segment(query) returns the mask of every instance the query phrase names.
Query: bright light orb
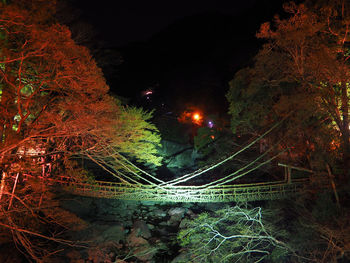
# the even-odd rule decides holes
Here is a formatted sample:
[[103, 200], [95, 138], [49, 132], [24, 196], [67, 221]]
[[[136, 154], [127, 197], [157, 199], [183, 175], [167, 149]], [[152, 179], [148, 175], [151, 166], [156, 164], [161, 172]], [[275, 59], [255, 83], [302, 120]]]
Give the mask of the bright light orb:
[[192, 115], [192, 122], [198, 125], [201, 125], [203, 120], [203, 118], [201, 114], [197, 112], [194, 112]]

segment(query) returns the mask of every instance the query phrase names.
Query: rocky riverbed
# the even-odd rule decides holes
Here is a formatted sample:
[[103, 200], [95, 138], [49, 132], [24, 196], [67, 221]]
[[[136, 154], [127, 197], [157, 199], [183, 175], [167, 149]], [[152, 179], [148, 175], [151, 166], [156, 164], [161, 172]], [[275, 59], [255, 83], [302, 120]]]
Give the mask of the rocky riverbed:
[[156, 263], [169, 262], [173, 263], [188, 262], [190, 255], [181, 249], [178, 244], [176, 238], [179, 230], [184, 227], [185, 222], [185, 218], [190, 219], [205, 211], [216, 210], [224, 205], [215, 203], [207, 204], [179, 203], [151, 202], [145, 201], [138, 202], [136, 201], [127, 201], [104, 199], [99, 199], [80, 197], [72, 197], [72, 199], [62, 202], [62, 206], [66, 209], [74, 213], [86, 222], [86, 226], [82, 231], [71, 233], [71, 238], [77, 240], [84, 241], [88, 244], [88, 248], [76, 249], [68, 249], [60, 260], [73, 263], [109, 263], [116, 262], [120, 263], [129, 262], [152, 262]]

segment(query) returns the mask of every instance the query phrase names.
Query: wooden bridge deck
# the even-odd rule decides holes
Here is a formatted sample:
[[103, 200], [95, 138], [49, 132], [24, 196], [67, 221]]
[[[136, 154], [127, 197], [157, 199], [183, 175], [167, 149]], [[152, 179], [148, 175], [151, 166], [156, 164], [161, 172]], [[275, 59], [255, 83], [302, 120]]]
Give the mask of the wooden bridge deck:
[[63, 178], [59, 180], [53, 180], [52, 183], [59, 186], [64, 190], [77, 195], [101, 198], [147, 201], [182, 202], [232, 202], [265, 200], [282, 199], [296, 195], [306, 190], [309, 183], [309, 178], [296, 179], [291, 182], [279, 181], [263, 183], [245, 184], [227, 185], [210, 188], [198, 189], [192, 186], [183, 186], [159, 187], [147, 185], [136, 185], [99, 181], [91, 184], [87, 183], [71, 182]]

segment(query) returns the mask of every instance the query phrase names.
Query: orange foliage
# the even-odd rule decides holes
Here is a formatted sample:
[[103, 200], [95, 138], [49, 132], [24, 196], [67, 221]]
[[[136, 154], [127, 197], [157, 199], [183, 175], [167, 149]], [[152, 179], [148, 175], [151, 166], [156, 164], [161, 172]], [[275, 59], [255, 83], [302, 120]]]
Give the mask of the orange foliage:
[[109, 142], [114, 135], [117, 115], [119, 110], [115, 102], [108, 94], [108, 88], [102, 73], [86, 48], [75, 44], [67, 27], [56, 24], [44, 24], [38, 23], [32, 19], [29, 12], [13, 6], [5, 6], [0, 15], [0, 25], [2, 37], [0, 39], [0, 76], [3, 81], [1, 88], [0, 108], [0, 151], [2, 166], [13, 162], [13, 157], [10, 153], [19, 146], [36, 142], [46, 142], [46, 150], [63, 152], [67, 155], [87, 151], [99, 152], [103, 150], [103, 146]]

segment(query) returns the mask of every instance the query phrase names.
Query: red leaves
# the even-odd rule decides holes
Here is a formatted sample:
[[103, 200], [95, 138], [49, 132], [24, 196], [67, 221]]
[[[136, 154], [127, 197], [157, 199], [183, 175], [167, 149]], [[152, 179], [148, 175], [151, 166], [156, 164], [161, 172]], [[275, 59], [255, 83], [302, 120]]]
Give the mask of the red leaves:
[[[0, 28], [5, 32], [5, 40], [0, 42], [1, 58], [4, 70], [0, 70], [0, 76], [8, 82], [2, 87], [3, 95], [0, 104], [1, 121], [2, 127], [10, 131], [16, 126], [17, 132], [22, 137], [17, 140], [24, 140], [29, 137], [49, 138], [55, 138], [55, 144], [69, 152], [73, 149], [80, 152], [91, 146], [99, 140], [109, 140], [113, 133], [113, 125], [117, 109], [108, 94], [108, 88], [102, 73], [86, 48], [75, 44], [67, 27], [57, 24], [46, 24], [38, 23], [30, 18], [27, 11], [11, 6], [6, 6], [0, 16]], [[2, 114], [8, 111], [9, 103], [14, 106], [10, 114]], [[5, 142], [11, 138], [5, 136]]]

